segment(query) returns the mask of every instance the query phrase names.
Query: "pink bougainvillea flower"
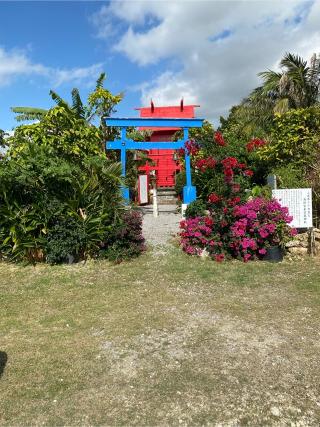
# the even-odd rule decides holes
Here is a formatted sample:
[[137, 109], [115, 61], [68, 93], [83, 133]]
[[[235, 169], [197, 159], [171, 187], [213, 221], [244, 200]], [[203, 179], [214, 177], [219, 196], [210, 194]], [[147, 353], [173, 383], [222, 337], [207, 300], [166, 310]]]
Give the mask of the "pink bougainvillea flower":
[[262, 238], [267, 238], [269, 235], [268, 231], [262, 228], [262, 229], [259, 230], [259, 233]]
[[248, 262], [251, 257], [251, 254], [247, 253], [243, 255], [243, 260], [244, 262]]
[[295, 228], [291, 228], [290, 233], [291, 236], [296, 236], [297, 234], [297, 229]]
[[225, 257], [224, 254], [217, 254], [219, 255], [215, 255], [215, 259], [217, 262], [221, 262], [224, 261]]

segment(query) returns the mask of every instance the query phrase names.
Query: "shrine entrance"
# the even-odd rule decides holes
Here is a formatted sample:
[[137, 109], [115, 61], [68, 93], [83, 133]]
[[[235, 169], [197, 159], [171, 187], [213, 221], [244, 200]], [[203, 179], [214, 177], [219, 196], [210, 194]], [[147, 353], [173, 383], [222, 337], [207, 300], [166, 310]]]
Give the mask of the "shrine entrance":
[[[153, 149], [148, 152], [148, 156], [156, 168], [157, 173], [156, 180], [156, 184], [158, 188], [169, 189], [174, 189], [176, 175], [181, 169], [181, 165], [174, 150], [170, 149]], [[155, 106], [152, 100], [149, 107], [140, 107], [135, 109], [139, 111], [141, 118], [184, 118], [182, 119], [189, 118], [190, 119], [195, 117], [194, 109], [200, 105], [184, 105], [183, 99], [181, 99], [180, 105], [170, 106]], [[164, 128], [162, 127], [150, 129], [144, 127], [140, 130], [152, 130], [150, 138], [150, 142], [162, 142], [171, 141], [174, 135], [180, 128]], [[148, 172], [148, 165], [140, 166], [138, 170]]]
[[[191, 118], [138, 118], [106, 118], [106, 125], [113, 127], [120, 127], [121, 131], [121, 139], [106, 142], [106, 149], [112, 150], [119, 149], [121, 153], [122, 176], [126, 176], [126, 150], [149, 150], [155, 156], [162, 156], [158, 153], [164, 153], [169, 151], [172, 159], [174, 151], [185, 147], [185, 143], [189, 138], [189, 129], [202, 127], [203, 119]], [[151, 129], [155, 131], [171, 131], [183, 130], [183, 138], [177, 141], [146, 141], [140, 142], [127, 138], [127, 127], [136, 127], [140, 129]], [[196, 199], [196, 189], [192, 184], [190, 157], [186, 149], [185, 152], [185, 162], [186, 184], [183, 189], [183, 204], [187, 205]], [[168, 172], [169, 166], [166, 172], [166, 168], [162, 168], [164, 173], [159, 177], [158, 185], [162, 182], [167, 184], [167, 182], [172, 183], [170, 175], [164, 175]], [[128, 203], [129, 199], [129, 188], [123, 186], [122, 192], [124, 198]], [[152, 169], [159, 170], [159, 165]]]

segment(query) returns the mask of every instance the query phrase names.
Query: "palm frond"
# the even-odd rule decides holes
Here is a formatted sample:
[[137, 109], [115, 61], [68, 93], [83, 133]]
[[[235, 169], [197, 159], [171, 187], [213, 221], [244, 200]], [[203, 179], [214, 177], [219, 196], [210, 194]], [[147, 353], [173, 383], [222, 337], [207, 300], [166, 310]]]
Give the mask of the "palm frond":
[[274, 112], [277, 113], [282, 114], [288, 111], [290, 106], [290, 103], [288, 98], [280, 98], [276, 103], [274, 107]]
[[103, 87], [104, 82], [106, 78], [106, 73], [102, 72], [97, 80], [96, 85], [96, 89], [99, 89]]
[[84, 119], [85, 117], [85, 112], [82, 100], [81, 99], [79, 91], [77, 88], [73, 88], [71, 93], [72, 97], [72, 108], [73, 110], [79, 117]]
[[68, 103], [61, 98], [55, 91], [51, 90], [50, 89], [50, 93], [49, 91], [51, 97], [54, 101], [59, 107], [62, 107], [68, 110], [72, 110], [71, 109]]
[[297, 55], [287, 52], [282, 59], [280, 63], [280, 67], [285, 68], [286, 68], [289, 73], [296, 70], [297, 69], [305, 69], [307, 66], [307, 61], [303, 60], [303, 58], [298, 55]]
[[16, 117], [15, 115], [15, 120], [19, 121], [17, 122], [36, 120], [41, 120], [42, 117], [46, 114], [48, 110], [39, 108], [29, 107], [11, 107], [11, 111], [12, 111], [18, 115]]
[[263, 80], [264, 81], [263, 88], [262, 92], [265, 94], [270, 91], [275, 90], [277, 90], [279, 86], [279, 83], [282, 77], [282, 73], [273, 71], [272, 70], [268, 70], [263, 72], [258, 73], [258, 77], [259, 75]]

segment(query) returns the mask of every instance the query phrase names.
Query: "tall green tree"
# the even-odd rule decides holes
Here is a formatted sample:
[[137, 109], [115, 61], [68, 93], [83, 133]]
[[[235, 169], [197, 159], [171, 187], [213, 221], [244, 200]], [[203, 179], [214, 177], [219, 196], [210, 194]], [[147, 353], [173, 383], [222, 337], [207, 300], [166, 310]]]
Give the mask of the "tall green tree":
[[320, 94], [320, 58], [314, 54], [311, 59], [310, 64], [300, 56], [290, 53], [286, 53], [280, 62], [280, 66], [281, 70], [279, 72], [268, 70], [258, 74], [263, 80], [263, 84], [261, 92], [262, 96], [267, 97], [274, 100], [274, 111], [281, 113], [285, 112], [292, 108], [304, 108], [309, 107], [318, 103]]
[[314, 54], [309, 63], [299, 56], [291, 53], [286, 53], [280, 63], [280, 71], [269, 70], [259, 73], [263, 81], [261, 85], [253, 90], [240, 104], [232, 107], [227, 119], [220, 118], [222, 130], [232, 131], [237, 137], [246, 139], [254, 137], [268, 138], [274, 125], [275, 113], [284, 113], [292, 109], [307, 108], [311, 106], [319, 104], [320, 90], [320, 57]]

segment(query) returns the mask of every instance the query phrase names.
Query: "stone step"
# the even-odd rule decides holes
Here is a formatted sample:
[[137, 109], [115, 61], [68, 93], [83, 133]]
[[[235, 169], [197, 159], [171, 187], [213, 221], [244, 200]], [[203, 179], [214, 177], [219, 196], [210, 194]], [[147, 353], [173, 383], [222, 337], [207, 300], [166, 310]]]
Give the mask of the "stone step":
[[158, 189], [157, 191], [157, 195], [160, 196], [168, 196], [175, 197], [176, 195], [176, 194], [175, 190], [168, 190]]
[[164, 200], [158, 199], [158, 205], [177, 205], [177, 200], [175, 199], [166, 199]]
[[175, 190], [171, 187], [158, 187], [157, 190], [157, 197], [158, 205], [172, 205], [172, 206], [177, 204], [177, 198]]
[[[160, 216], [161, 214], [162, 213], [170, 213], [179, 215], [177, 208], [175, 205], [166, 204], [164, 205], [158, 205], [158, 210]], [[145, 215], [153, 215], [153, 206], [151, 205], [147, 205], [139, 207], [139, 210]]]

